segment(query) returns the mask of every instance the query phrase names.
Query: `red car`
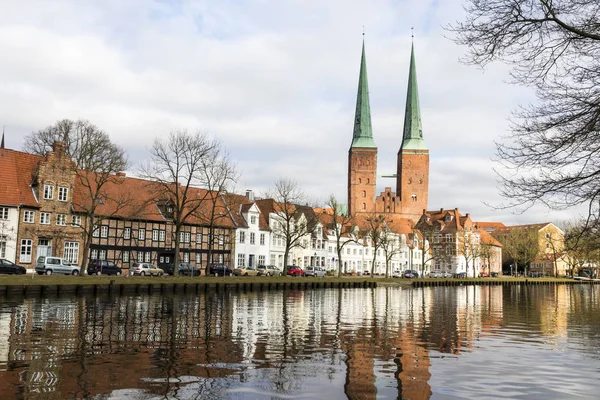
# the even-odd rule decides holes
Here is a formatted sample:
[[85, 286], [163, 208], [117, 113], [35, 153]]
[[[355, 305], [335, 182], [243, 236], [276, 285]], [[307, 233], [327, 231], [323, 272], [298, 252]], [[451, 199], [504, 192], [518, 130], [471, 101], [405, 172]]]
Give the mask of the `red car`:
[[293, 266], [287, 266], [287, 271], [286, 275], [295, 277], [299, 276], [303, 276], [305, 275], [303, 270], [300, 267], [291, 265]]

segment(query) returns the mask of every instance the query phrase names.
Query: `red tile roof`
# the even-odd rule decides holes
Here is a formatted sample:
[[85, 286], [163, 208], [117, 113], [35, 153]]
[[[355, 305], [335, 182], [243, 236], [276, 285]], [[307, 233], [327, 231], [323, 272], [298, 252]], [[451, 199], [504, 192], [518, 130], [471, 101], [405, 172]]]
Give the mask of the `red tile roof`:
[[30, 186], [33, 181], [39, 163], [44, 159], [43, 157], [17, 151], [8, 149], [0, 149], [0, 205], [18, 206], [20, 205], [32, 207], [38, 207], [39, 205]]

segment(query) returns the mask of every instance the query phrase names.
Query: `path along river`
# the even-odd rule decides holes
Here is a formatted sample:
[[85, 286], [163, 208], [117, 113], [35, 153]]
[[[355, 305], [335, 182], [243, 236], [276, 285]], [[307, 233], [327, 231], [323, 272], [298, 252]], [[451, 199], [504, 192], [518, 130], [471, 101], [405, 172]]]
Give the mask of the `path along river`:
[[598, 398], [600, 391], [600, 285], [558, 285], [554, 286], [477, 286], [425, 288], [383, 287], [372, 289], [329, 289], [264, 292], [162, 295], [32, 298], [0, 301], [0, 399], [329, 399], [553, 399]]

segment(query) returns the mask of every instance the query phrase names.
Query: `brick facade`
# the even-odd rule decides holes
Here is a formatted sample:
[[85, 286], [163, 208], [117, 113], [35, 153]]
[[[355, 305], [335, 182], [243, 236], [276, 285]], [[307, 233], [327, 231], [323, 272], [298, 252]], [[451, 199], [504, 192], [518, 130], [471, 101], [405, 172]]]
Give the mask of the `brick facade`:
[[363, 212], [372, 212], [375, 208], [374, 200], [375, 200], [376, 181], [377, 159], [377, 148], [356, 148], [352, 147], [349, 152], [348, 175], [348, 211], [350, 215]]

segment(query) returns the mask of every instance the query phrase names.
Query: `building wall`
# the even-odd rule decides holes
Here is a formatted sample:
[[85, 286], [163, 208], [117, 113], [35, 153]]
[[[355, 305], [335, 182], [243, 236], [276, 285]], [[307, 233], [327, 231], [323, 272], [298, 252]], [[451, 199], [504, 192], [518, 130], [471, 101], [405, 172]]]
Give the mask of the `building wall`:
[[[17, 238], [19, 215], [18, 207], [0, 206], [0, 258], [4, 258], [17, 263]], [[7, 214], [7, 218], [2, 218], [4, 214]]]
[[418, 221], [424, 210], [427, 209], [428, 201], [429, 165], [429, 150], [401, 150], [398, 155], [397, 172], [397, 195], [400, 199], [402, 205], [401, 214], [408, 218]]
[[377, 148], [351, 148], [349, 152], [348, 173], [348, 211], [350, 215], [362, 212], [371, 212], [375, 209], [374, 205], [376, 185], [377, 155]]

